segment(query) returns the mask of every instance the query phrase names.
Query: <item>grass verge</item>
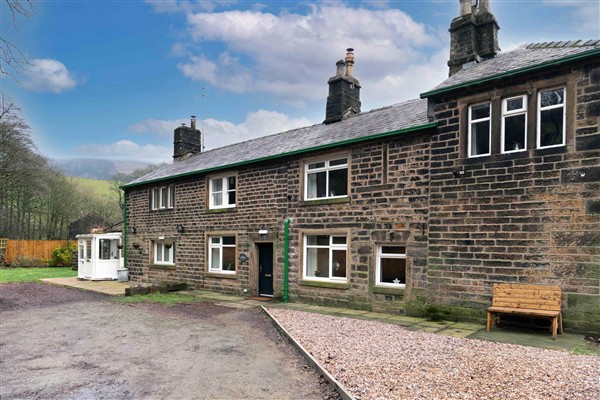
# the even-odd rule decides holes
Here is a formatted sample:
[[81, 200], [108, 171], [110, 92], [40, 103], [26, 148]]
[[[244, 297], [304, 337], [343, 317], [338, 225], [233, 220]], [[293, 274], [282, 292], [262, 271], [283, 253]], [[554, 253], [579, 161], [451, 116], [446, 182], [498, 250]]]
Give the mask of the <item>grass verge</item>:
[[127, 303], [140, 303], [145, 302], [156, 303], [160, 303], [168, 306], [172, 306], [183, 303], [192, 303], [197, 302], [202, 300], [190, 294], [182, 293], [178, 293], [153, 293], [146, 295], [138, 295], [116, 298], [112, 301]]
[[52, 267], [50, 268], [4, 268], [0, 269], [0, 283], [19, 282], [33, 282], [41, 279], [48, 278], [71, 277], [77, 277], [77, 271], [73, 270], [69, 267]]

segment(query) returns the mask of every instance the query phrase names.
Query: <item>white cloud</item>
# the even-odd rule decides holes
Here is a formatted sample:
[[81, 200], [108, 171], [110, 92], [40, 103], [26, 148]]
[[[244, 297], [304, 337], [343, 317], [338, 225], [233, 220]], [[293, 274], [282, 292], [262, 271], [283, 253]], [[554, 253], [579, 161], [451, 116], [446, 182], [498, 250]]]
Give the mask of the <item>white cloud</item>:
[[78, 146], [75, 150], [82, 156], [89, 157], [115, 159], [120, 159], [125, 158], [129, 160], [152, 163], [168, 162], [172, 160], [172, 148], [163, 147], [150, 144], [142, 145], [136, 143], [130, 140], [121, 140], [110, 144], [87, 144]]
[[59, 61], [51, 59], [31, 59], [31, 65], [26, 68], [24, 72], [25, 77], [21, 84], [25, 88], [29, 90], [44, 92], [46, 91], [58, 93], [74, 88], [78, 83], [72, 72], [67, 69], [66, 66]]
[[570, 8], [573, 23], [571, 28], [579, 32], [586, 33], [591, 32], [594, 36], [588, 39], [596, 38], [600, 37], [600, 3], [597, 1], [569, 1], [547, 0], [543, 2], [550, 6]]
[[[409, 15], [397, 9], [375, 9], [353, 8], [341, 3], [312, 4], [307, 15], [288, 13], [277, 15], [256, 11], [231, 11], [207, 13], [187, 13], [189, 34], [194, 43], [217, 42], [223, 43], [225, 48], [217, 57], [204, 53], [190, 56], [178, 66], [183, 74], [193, 80], [206, 82], [219, 88], [236, 93], [269, 93], [286, 102], [302, 105], [304, 100], [323, 100], [327, 94], [326, 80], [335, 74], [335, 62], [345, 57], [345, 49], [350, 46], [356, 49], [355, 75], [361, 82], [364, 94], [381, 87], [404, 95], [394, 97], [394, 102], [410, 97], [414, 98], [421, 92], [431, 88], [431, 83], [424, 79], [405, 79], [406, 71], [413, 70], [417, 66], [432, 70], [430, 53], [439, 51], [447, 40], [441, 40], [423, 24], [415, 22]], [[439, 68], [440, 74], [435, 83], [446, 77], [445, 59]], [[378, 101], [373, 106], [390, 104]], [[371, 97], [375, 102], [377, 96]]]
[[[245, 121], [239, 124], [224, 120], [208, 119], [201, 121], [197, 121], [197, 127], [203, 132], [206, 149], [211, 149], [259, 137], [286, 131], [292, 129], [309, 125], [312, 122], [305, 118], [294, 119], [282, 113], [263, 109], [247, 114]], [[183, 123], [189, 124], [189, 120], [178, 119], [174, 120], [163, 120], [149, 119], [130, 125], [128, 130], [133, 133], [149, 133], [164, 138], [172, 138], [173, 130]], [[120, 141], [119, 149], [135, 143], [129, 141]]]

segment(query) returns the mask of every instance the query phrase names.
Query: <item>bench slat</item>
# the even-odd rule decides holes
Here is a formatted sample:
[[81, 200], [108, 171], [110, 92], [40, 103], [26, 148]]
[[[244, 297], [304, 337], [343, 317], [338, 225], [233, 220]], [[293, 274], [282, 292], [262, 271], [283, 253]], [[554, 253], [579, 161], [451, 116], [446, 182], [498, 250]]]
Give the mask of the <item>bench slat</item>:
[[535, 315], [552, 317], [560, 315], [560, 311], [546, 310], [530, 309], [524, 308], [516, 309], [508, 307], [490, 307], [487, 311], [495, 312], [515, 314]]

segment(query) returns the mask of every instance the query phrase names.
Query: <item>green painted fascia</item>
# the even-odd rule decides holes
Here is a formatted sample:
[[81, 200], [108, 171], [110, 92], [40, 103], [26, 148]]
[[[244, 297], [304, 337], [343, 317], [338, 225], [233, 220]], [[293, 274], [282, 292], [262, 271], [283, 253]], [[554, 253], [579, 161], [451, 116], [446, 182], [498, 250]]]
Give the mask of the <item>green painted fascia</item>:
[[551, 66], [557, 66], [574, 61], [581, 60], [588, 58], [592, 58], [600, 55], [600, 48], [585, 52], [584, 52], [558, 59], [544, 62], [536, 65], [519, 68], [514, 70], [496, 74], [480, 79], [470, 81], [454, 85], [439, 89], [426, 92], [420, 94], [420, 98], [427, 98], [436, 95], [475, 85], [482, 84], [496, 80], [521, 74], [535, 72]]
[[279, 158], [338, 147], [351, 144], [359, 143], [376, 139], [428, 129], [437, 127], [437, 123], [434, 122], [426, 124], [372, 135], [338, 142], [321, 145], [304, 149], [297, 150], [279, 154], [220, 166], [209, 168], [202, 170], [192, 171], [176, 175], [169, 176], [132, 184], [126, 184], [119, 187], [125, 189], [137, 186], [169, 180], [194, 175], [232, 168], [260, 162], [278, 159]]

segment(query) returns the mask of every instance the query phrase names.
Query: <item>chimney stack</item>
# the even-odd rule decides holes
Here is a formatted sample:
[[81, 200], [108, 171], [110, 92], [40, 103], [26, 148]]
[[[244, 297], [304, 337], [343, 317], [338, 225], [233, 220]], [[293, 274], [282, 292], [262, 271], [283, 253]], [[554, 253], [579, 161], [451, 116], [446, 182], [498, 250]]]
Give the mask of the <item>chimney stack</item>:
[[329, 94], [327, 99], [325, 124], [333, 123], [340, 121], [350, 115], [360, 113], [361, 104], [360, 99], [360, 82], [352, 76], [354, 62], [354, 49], [348, 47], [345, 59], [337, 61], [336, 66], [336, 75], [328, 80], [329, 90]]
[[460, 0], [460, 16], [454, 19], [451, 24], [449, 31], [451, 35], [449, 67], [449, 76], [453, 75], [459, 71], [484, 60], [495, 57], [500, 50], [498, 43], [498, 38], [497, 34], [499, 27], [495, 18], [490, 11], [489, 0], [479, 0], [477, 6], [473, 7], [470, 0]]
[[180, 161], [194, 154], [202, 152], [201, 135], [200, 130], [196, 129], [196, 117], [191, 115], [190, 127], [188, 127], [183, 124], [174, 130], [174, 152], [173, 156], [174, 162]]

